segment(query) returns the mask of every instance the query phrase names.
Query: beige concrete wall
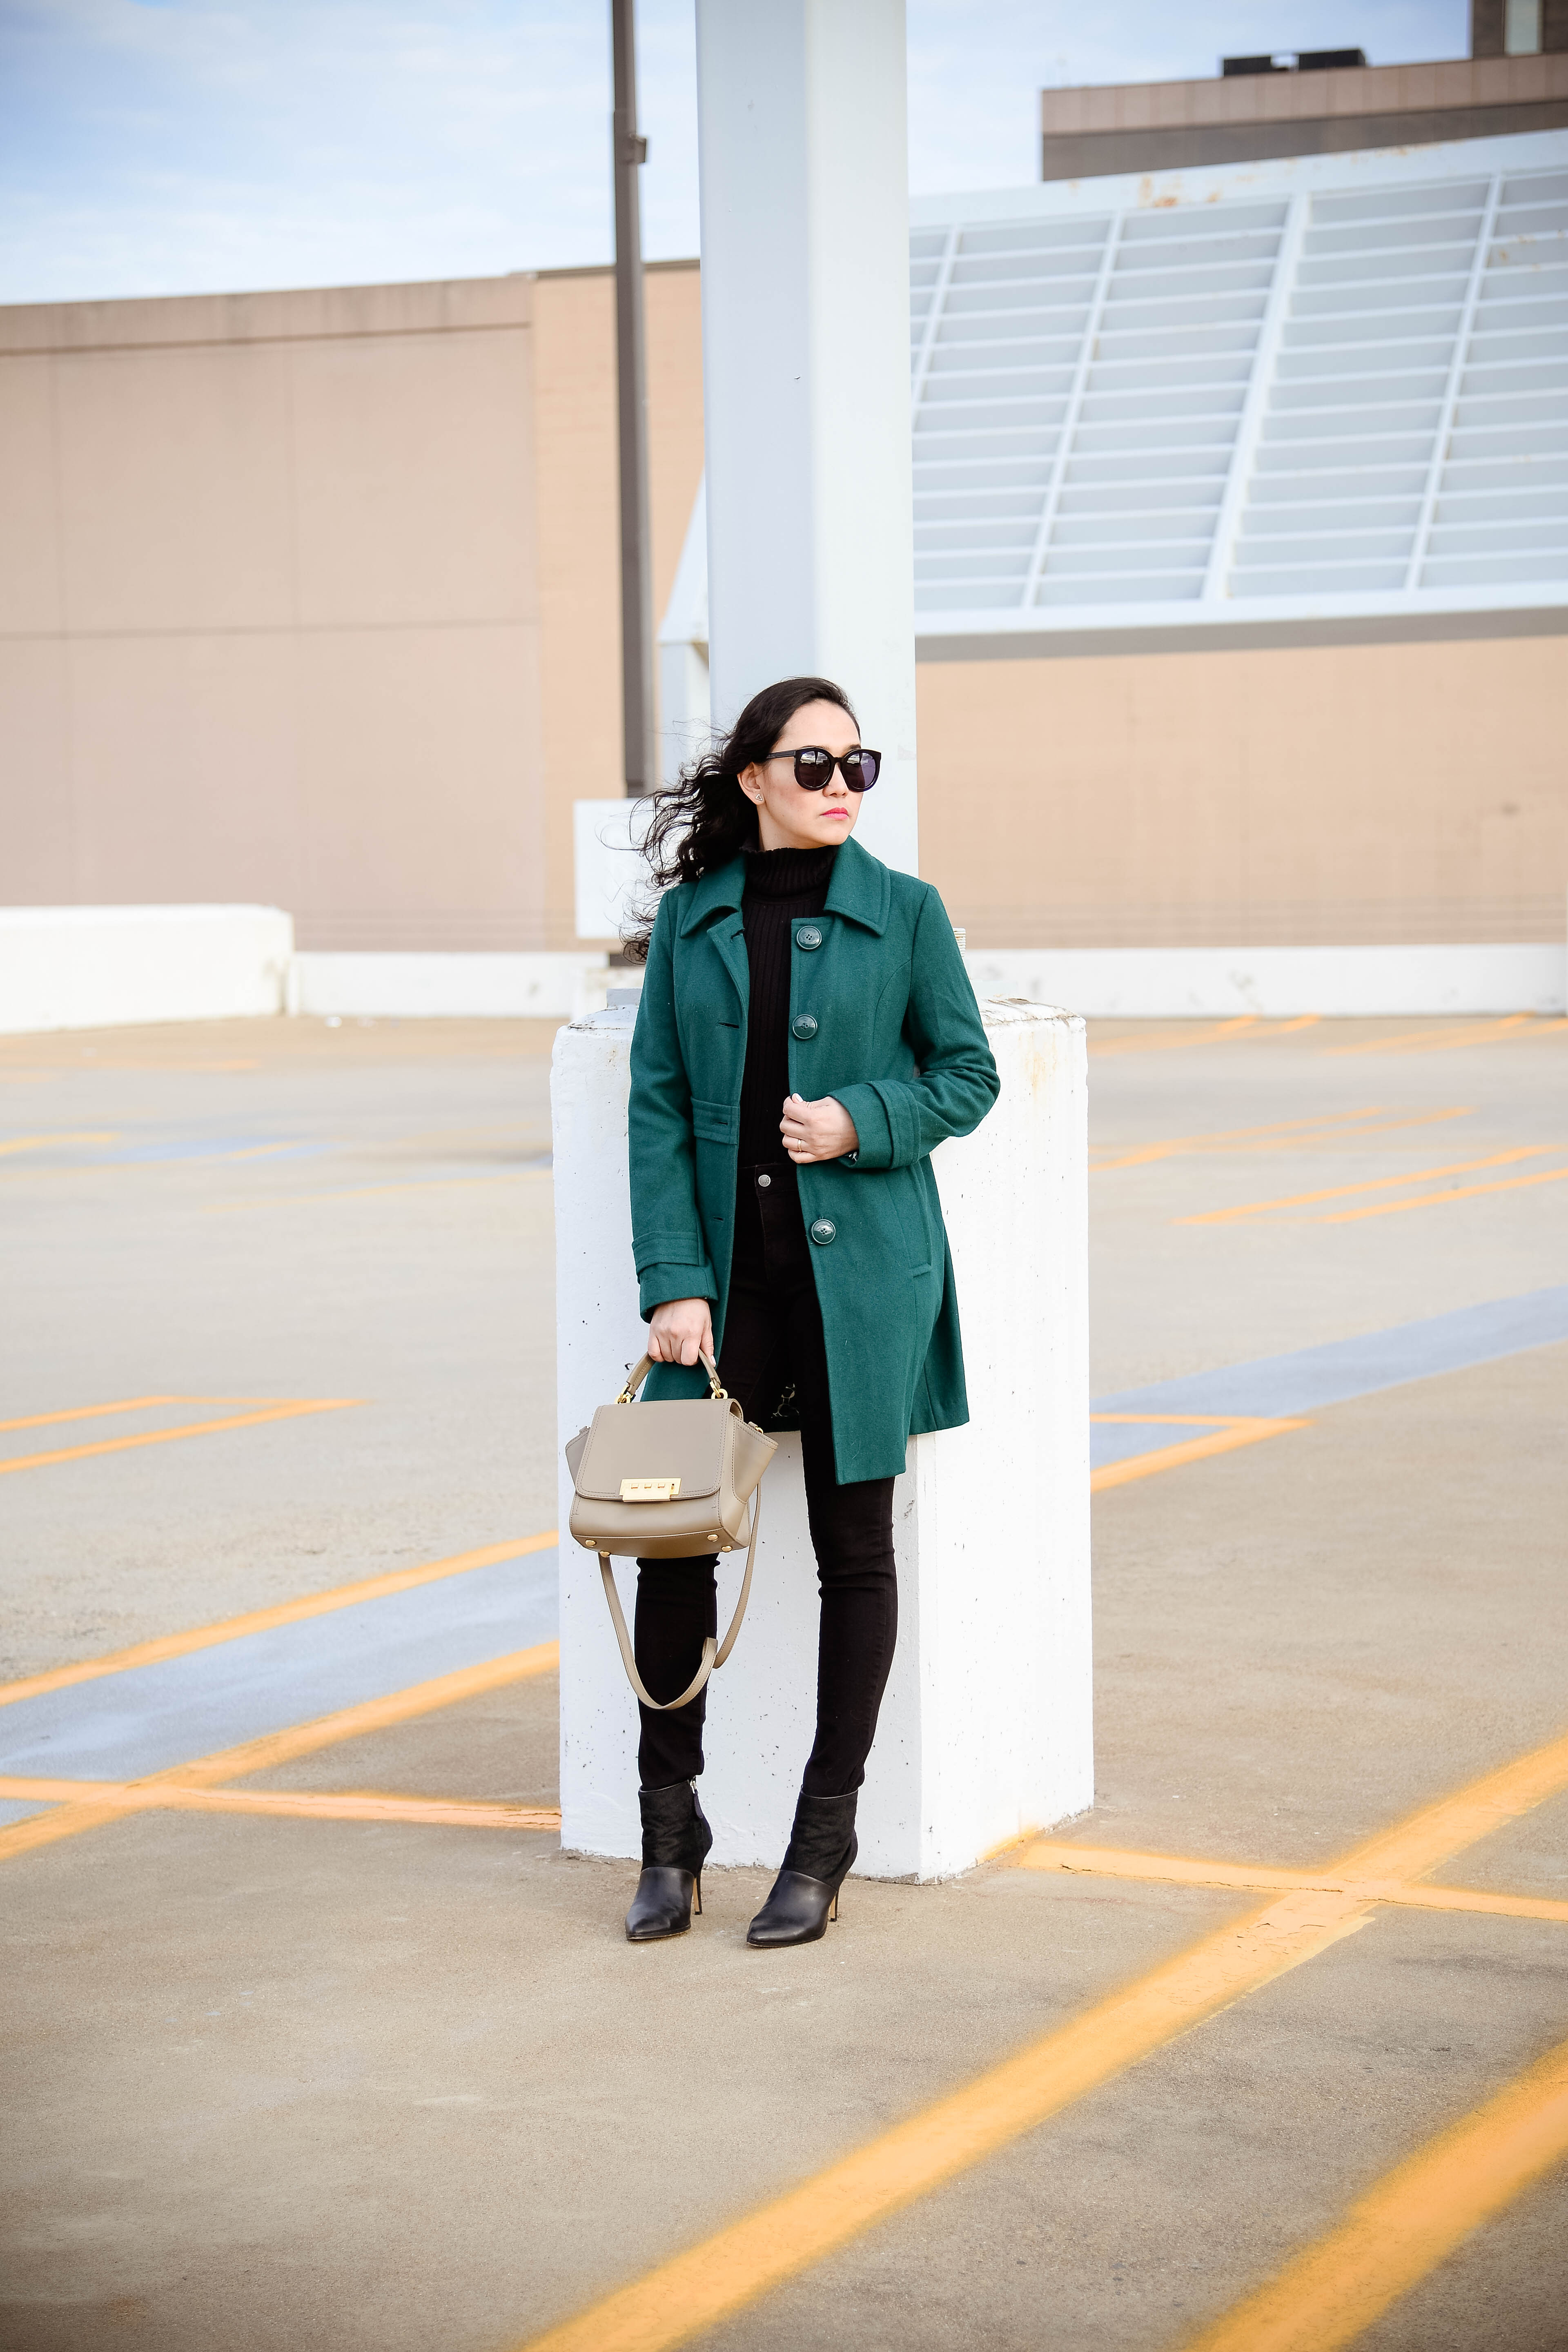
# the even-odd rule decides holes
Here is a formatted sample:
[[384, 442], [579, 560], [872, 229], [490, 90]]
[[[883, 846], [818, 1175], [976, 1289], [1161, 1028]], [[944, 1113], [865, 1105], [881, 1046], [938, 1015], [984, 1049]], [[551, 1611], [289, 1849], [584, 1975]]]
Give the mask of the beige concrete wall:
[[[0, 310], [0, 903], [271, 900], [295, 914], [306, 947], [555, 948], [572, 945], [571, 802], [617, 793], [621, 772], [613, 278], [602, 269], [440, 285]], [[1568, 658], [1561, 636], [1461, 642], [923, 663], [920, 670], [922, 859], [976, 945], [1531, 939], [1560, 935], [1568, 868]], [[668, 265], [647, 276], [653, 566], [659, 609], [667, 598], [702, 466], [700, 304], [696, 265]]]
[[922, 664], [919, 674], [922, 870], [936, 882], [973, 946], [1391, 942], [1552, 939], [1563, 936], [1568, 871], [1568, 655], [1561, 635], [1526, 638]]
[[[569, 802], [617, 789], [620, 769], [612, 280], [597, 272], [419, 286], [0, 310], [0, 902], [268, 899], [295, 912], [304, 946], [479, 948], [570, 944]], [[666, 592], [701, 465], [700, 354], [695, 264], [648, 275], [655, 575]]]
[[1495, 57], [1318, 71], [1233, 76], [1148, 84], [1092, 85], [1041, 91], [1040, 127], [1045, 137], [1194, 126], [1237, 126], [1262, 121], [1283, 125], [1300, 121], [1513, 107], [1568, 98], [1568, 65], [1563, 58], [1538, 55]]
[[1148, 85], [1093, 86], [1041, 92], [1041, 172], [1047, 181], [1385, 146], [1416, 145], [1550, 129], [1568, 121], [1568, 57], [1497, 57], [1394, 66], [1243, 75]]

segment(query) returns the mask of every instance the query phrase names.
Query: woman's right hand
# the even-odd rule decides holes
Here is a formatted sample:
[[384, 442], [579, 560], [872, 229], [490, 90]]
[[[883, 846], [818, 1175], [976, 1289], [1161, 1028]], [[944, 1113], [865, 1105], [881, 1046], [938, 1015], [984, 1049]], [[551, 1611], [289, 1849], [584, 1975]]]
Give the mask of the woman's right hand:
[[649, 1321], [647, 1351], [653, 1361], [694, 1366], [704, 1352], [711, 1359], [714, 1353], [710, 1302], [704, 1298], [689, 1298], [663, 1303], [655, 1308]]

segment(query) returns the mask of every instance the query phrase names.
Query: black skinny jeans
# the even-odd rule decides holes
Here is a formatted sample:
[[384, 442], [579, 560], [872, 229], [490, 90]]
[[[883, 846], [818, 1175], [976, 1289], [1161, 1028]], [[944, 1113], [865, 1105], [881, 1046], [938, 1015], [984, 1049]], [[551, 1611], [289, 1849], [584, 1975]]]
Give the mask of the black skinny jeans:
[[[807, 1509], [821, 1596], [816, 1739], [803, 1781], [803, 1793], [822, 1798], [847, 1794], [861, 1786], [897, 1637], [897, 1587], [891, 1528], [892, 1479], [837, 1483], [824, 1336], [794, 1167], [785, 1161], [739, 1172], [735, 1258], [719, 1370], [748, 1419], [765, 1426], [793, 1382], [794, 1406], [783, 1417], [801, 1429]], [[644, 1681], [656, 1696], [671, 1696], [686, 1686], [700, 1663], [703, 1639], [717, 1631], [716, 1559], [713, 1555], [682, 1559], [639, 1559], [634, 1650]], [[666, 1714], [640, 1706], [639, 1774], [644, 1788], [654, 1788], [697, 1777], [702, 1769], [706, 1690], [685, 1708]]]

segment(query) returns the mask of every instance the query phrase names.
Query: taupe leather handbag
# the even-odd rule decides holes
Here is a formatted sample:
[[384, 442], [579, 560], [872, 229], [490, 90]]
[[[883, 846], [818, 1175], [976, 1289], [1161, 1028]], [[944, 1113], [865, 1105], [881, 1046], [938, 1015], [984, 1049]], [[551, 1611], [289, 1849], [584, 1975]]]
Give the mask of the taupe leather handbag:
[[[777, 1444], [743, 1418], [739, 1402], [721, 1387], [712, 1358], [701, 1356], [710, 1386], [709, 1398], [638, 1402], [636, 1396], [652, 1364], [645, 1354], [613, 1404], [601, 1407], [564, 1449], [575, 1488], [569, 1523], [572, 1538], [598, 1554], [605, 1590], [627, 1676], [643, 1705], [667, 1712], [690, 1703], [731, 1651], [749, 1600], [760, 1517], [760, 1482]], [[687, 1689], [669, 1702], [656, 1701], [638, 1674], [609, 1561], [616, 1553], [676, 1559], [732, 1549], [742, 1540], [748, 1541], [746, 1567], [735, 1613], [721, 1645], [713, 1635], [705, 1639], [700, 1667]]]

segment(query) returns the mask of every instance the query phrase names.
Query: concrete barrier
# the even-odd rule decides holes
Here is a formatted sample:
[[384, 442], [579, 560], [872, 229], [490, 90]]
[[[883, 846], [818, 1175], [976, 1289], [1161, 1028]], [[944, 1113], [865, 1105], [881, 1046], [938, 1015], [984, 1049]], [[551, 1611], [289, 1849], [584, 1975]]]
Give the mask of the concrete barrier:
[[[955, 1262], [973, 1420], [966, 1428], [912, 1440], [894, 1505], [901, 1618], [898, 1650], [860, 1808], [861, 1873], [926, 1879], [963, 1871], [996, 1844], [1087, 1808], [1092, 1798], [1088, 1453], [1086, 1053], [1082, 1022], [1042, 1007], [987, 1004], [982, 1009], [1004, 1080], [999, 1105], [973, 1137], [943, 1144], [933, 1157]], [[813, 1731], [818, 1603], [796, 1437], [789, 1436], [767, 1473], [753, 1601], [735, 1652], [712, 1684], [703, 1802], [715, 1828], [715, 1864], [779, 1863]], [[552, 1077], [556, 1186], [559, 1431], [563, 1441], [616, 1394], [643, 1339], [632, 1259], [626, 1150], [632, 1004], [616, 1003], [557, 1036]], [[638, 1853], [637, 1717], [605, 1609], [596, 1556], [562, 1545], [561, 1775], [563, 1845], [575, 1851], [631, 1858]], [[733, 1557], [721, 1571], [721, 1614], [732, 1606], [741, 1568]], [[559, 1525], [566, 1527], [572, 1489], [562, 1464]], [[636, 1570], [617, 1562], [625, 1599]]]
[[290, 1013], [326, 1016], [427, 1018], [434, 1017], [575, 1018], [605, 1003], [608, 956], [603, 950], [565, 952], [311, 951], [294, 956], [286, 1004]]
[[283, 1010], [293, 938], [292, 918], [276, 908], [245, 905], [81, 906], [0, 908], [0, 1033], [17, 1033], [279, 1013]]
[[1449, 1015], [1562, 1012], [1568, 1008], [1568, 949], [1557, 941], [1531, 943], [1215, 948], [990, 949], [967, 951], [966, 965], [979, 994], [1061, 1003], [1089, 1017], [1153, 1018], [1254, 1016], [1282, 1018], [1315, 1013], [1328, 1017]]

